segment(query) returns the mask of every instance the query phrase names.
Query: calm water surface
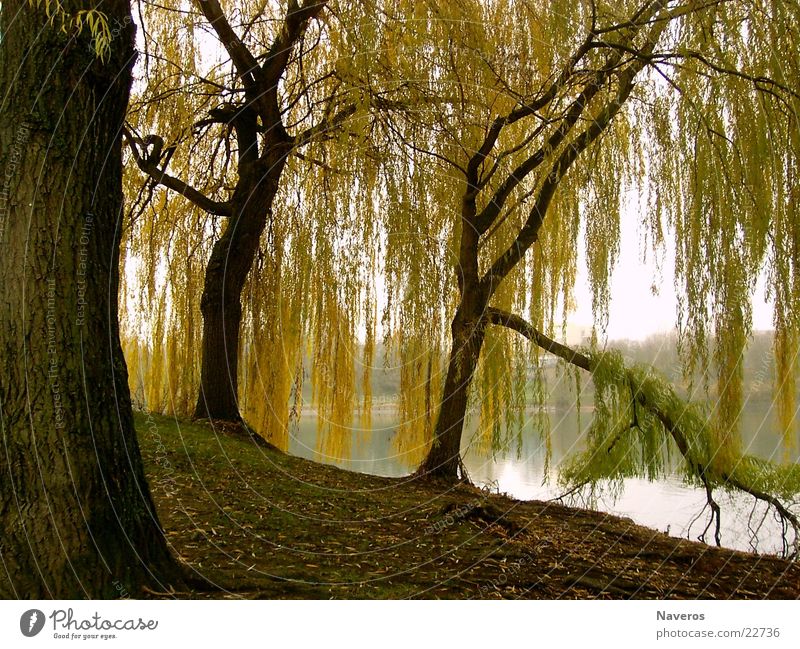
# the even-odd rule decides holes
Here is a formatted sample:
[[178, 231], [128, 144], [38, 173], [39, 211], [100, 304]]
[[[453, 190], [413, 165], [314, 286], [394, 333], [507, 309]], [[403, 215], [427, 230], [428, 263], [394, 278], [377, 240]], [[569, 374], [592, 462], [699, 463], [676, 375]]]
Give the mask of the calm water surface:
[[[523, 431], [522, 448], [492, 457], [478, 454], [466, 445], [463, 449], [467, 471], [476, 484], [487, 485], [520, 499], [546, 500], [561, 495], [557, 480], [557, 465], [565, 456], [582, 448], [582, 438], [591, 421], [591, 412], [578, 413], [573, 409], [550, 412], [553, 451], [552, 464], [548, 476], [544, 472], [544, 451], [538, 434], [530, 422]], [[595, 504], [598, 509], [631, 518], [636, 522], [680, 537], [695, 539], [702, 533], [708, 520], [708, 511], [701, 513], [706, 502], [704, 491], [685, 485], [678, 476], [656, 482], [627, 478], [623, 493], [616, 499], [606, 495]], [[314, 411], [306, 411], [291, 433], [289, 452], [295, 455], [340, 466], [347, 469], [375, 475], [394, 477], [408, 475], [413, 469], [394, 449], [393, 439], [397, 421], [393, 413], [381, 410], [373, 413], [373, 427], [365, 442], [364, 430], [354, 427], [352, 450], [349, 458], [343, 460], [322, 456], [316, 452], [317, 420]], [[727, 547], [752, 551], [753, 535], [748, 529], [761, 525], [757, 547], [759, 552], [778, 553], [782, 546], [780, 528], [771, 513], [765, 517], [763, 505], [753, 509], [754, 499], [743, 494], [728, 495], [720, 491], [715, 497], [722, 507], [722, 543]], [[749, 405], [743, 417], [742, 434], [747, 452], [768, 459], [782, 460], [784, 452], [777, 435], [774, 414], [766, 404]], [[790, 460], [800, 462], [800, 455], [796, 451]], [[587, 505], [574, 500], [575, 505]], [[713, 531], [708, 538], [713, 541]]]

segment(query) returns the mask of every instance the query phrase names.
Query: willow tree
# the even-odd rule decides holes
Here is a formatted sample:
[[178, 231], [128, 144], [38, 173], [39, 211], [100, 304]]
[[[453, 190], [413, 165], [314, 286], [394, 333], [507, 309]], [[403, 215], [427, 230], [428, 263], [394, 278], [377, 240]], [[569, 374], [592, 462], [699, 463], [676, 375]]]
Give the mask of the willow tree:
[[[364, 89], [349, 86], [340, 75], [341, 57], [352, 58], [357, 27], [348, 36], [341, 25], [362, 23], [361, 5], [308, 0], [277, 7], [258, 2], [230, 4], [226, 12], [217, 0], [208, 0], [184, 8], [148, 7], [143, 82], [131, 113], [130, 151], [139, 168], [149, 176], [134, 211], [150, 210], [135, 228], [129, 247], [146, 274], [142, 282], [157, 306], [148, 319], [158, 346], [171, 319], [180, 333], [183, 356], [181, 380], [191, 379], [195, 278], [202, 277], [202, 324], [199, 390], [193, 414], [217, 420], [240, 421], [240, 401], [254, 403], [254, 426], [280, 446], [285, 446], [286, 412], [301, 355], [301, 329], [317, 317], [327, 328], [310, 327], [316, 341], [314, 382], [330, 420], [341, 421], [350, 403], [344, 385], [353, 381], [342, 360], [351, 362], [356, 316], [345, 305], [361, 288], [340, 289], [334, 277], [352, 285], [352, 280], [329, 266], [337, 262], [336, 231], [360, 211], [343, 188], [351, 182], [352, 149], [358, 147], [368, 108]], [[156, 292], [159, 265], [167, 259], [169, 284], [176, 289], [169, 306]], [[192, 204], [174, 204], [156, 185], [180, 194]], [[156, 363], [149, 365], [146, 381], [152, 385], [160, 382]], [[250, 395], [239, 394], [238, 384], [244, 374]], [[334, 139], [338, 154], [320, 147]], [[137, 133], [155, 127], [160, 135]], [[197, 266], [207, 259], [203, 276]], [[213, 32], [213, 42], [202, 30]], [[241, 334], [243, 320], [249, 333]]]
[[[774, 474], [742, 455], [736, 425], [742, 402], [742, 356], [751, 328], [751, 299], [758, 277], [765, 272], [775, 307], [776, 386], [786, 441], [790, 440], [794, 404], [800, 286], [797, 273], [799, 234], [796, 206], [798, 131], [797, 61], [780, 53], [797, 51], [800, 19], [796, 4], [756, 0], [609, 2], [508, 1], [480, 3], [408, 3], [406, 24], [395, 32], [368, 74], [396, 82], [397, 96], [408, 102], [432, 93], [451, 98], [451, 110], [427, 111], [393, 128], [411, 179], [403, 207], [387, 206], [388, 266], [397, 271], [388, 288], [403, 295], [397, 307], [429, 316], [411, 325], [422, 336], [431, 323], [430, 311], [445, 306], [451, 344], [430, 448], [418, 474], [457, 478], [464, 425], [471, 398], [480, 404], [479, 433], [493, 449], [510, 442], [502, 436], [522, 421], [525, 367], [543, 349], [590, 373], [609, 364], [617, 368], [601, 373], [592, 439], [594, 478], [627, 475], [657, 475], [666, 469], [661, 454], [676, 446], [694, 478], [709, 486], [735, 484], [763, 496], [765, 483], [781, 494], [798, 488], [796, 470], [781, 488]], [[552, 333], [559, 312], [566, 316], [572, 304], [580, 233], [583, 228], [596, 321], [602, 326], [610, 306], [609, 279], [618, 254], [621, 216], [630, 189], [639, 193], [640, 224], [652, 249], [664, 249], [666, 232], [674, 232], [677, 260], [675, 280], [681, 295], [678, 325], [687, 374], [708, 364], [716, 368], [715, 405], [708, 417], [677, 417], [671, 391], [594, 354], [582, 354], [555, 344]], [[400, 222], [421, 221], [427, 232], [415, 245], [391, 247], [391, 233]], [[439, 287], [439, 305], [424, 307], [414, 289], [426, 284], [426, 270], [437, 271], [428, 283]], [[441, 265], [450, 265], [452, 283], [442, 283]], [[536, 344], [532, 353], [520, 344], [519, 332]], [[438, 270], [429, 263], [431, 250], [440, 255]], [[437, 380], [418, 377], [427, 387], [428, 397]], [[704, 449], [678, 441], [701, 438]], [[610, 449], [625, 449], [625, 463]]]
[[127, 0], [107, 0], [87, 6], [82, 1], [54, 3], [3, 0], [0, 16], [0, 160], [6, 182], [0, 204], [0, 275], [2, 279], [0, 363], [0, 429], [3, 435], [0, 468], [0, 596], [7, 598], [116, 597], [120, 583], [132, 593], [181, 578], [167, 547], [146, 482], [134, 427], [117, 319], [118, 258], [122, 204], [121, 130], [130, 91], [134, 29]]

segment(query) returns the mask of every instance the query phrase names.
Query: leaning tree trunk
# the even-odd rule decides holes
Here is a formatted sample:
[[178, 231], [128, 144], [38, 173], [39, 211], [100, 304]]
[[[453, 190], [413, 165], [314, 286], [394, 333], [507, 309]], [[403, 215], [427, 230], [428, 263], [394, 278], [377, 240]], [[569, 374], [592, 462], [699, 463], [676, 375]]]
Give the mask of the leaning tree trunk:
[[485, 333], [485, 324], [479, 315], [471, 318], [465, 317], [461, 308], [456, 314], [451, 326], [452, 338], [452, 345], [439, 413], [430, 450], [417, 472], [418, 476], [437, 477], [453, 480], [457, 479], [461, 462], [460, 453], [461, 440], [468, 402], [469, 390], [478, 362]]
[[[147, 485], [133, 423], [126, 368], [119, 339], [117, 312], [119, 239], [122, 208], [120, 133], [130, 90], [134, 32], [128, 0], [106, 0], [98, 4], [116, 30], [109, 59], [102, 63], [92, 51], [90, 33], [65, 34], [26, 0], [4, 0], [0, 16], [0, 180], [3, 184], [0, 200], [0, 484], [0, 598], [40, 598], [113, 597], [123, 588], [132, 593], [179, 580], [179, 567], [169, 553]], [[61, 2], [70, 15], [87, 6], [85, 2]]]
[[242, 181], [238, 193], [243, 196], [242, 202], [235, 200], [234, 216], [229, 221], [223, 234], [214, 245], [206, 270], [201, 306], [203, 329], [200, 387], [194, 417], [235, 422], [241, 422], [241, 416], [238, 404], [238, 369], [240, 330], [242, 314], [241, 295], [260, 243], [260, 239], [268, 220], [288, 151], [275, 146], [275, 159], [254, 164], [251, 173], [256, 174], [258, 169], [265, 169], [264, 176]]
[[481, 349], [484, 341], [486, 324], [484, 315], [489, 295], [479, 281], [478, 246], [479, 234], [472, 224], [475, 211], [475, 203], [473, 198], [462, 203], [462, 226], [457, 273], [460, 301], [451, 325], [451, 338], [452, 344], [440, 407], [431, 447], [425, 459], [415, 474], [420, 477], [431, 477], [458, 480], [461, 463], [460, 449], [470, 387], [480, 356]]

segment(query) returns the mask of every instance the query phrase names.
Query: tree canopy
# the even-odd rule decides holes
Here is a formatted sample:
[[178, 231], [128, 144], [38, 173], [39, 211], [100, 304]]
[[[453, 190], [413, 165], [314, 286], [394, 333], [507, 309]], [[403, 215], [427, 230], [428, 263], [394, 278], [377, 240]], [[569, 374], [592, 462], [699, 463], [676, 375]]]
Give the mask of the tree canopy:
[[[707, 387], [713, 404], [702, 430], [722, 467], [741, 459], [737, 422], [742, 404], [742, 358], [752, 327], [752, 295], [761, 276], [774, 306], [775, 391], [786, 445], [792, 443], [800, 305], [797, 265], [800, 240], [797, 215], [798, 61], [784, 53], [798, 51], [800, 12], [796, 3], [765, 0], [564, 2], [553, 0], [329, 4], [290, 56], [292, 64], [280, 82], [282, 119], [299, 130], [348, 106], [337, 136], [310, 144], [292, 157], [246, 293], [247, 331], [242, 343], [245, 413], [261, 432], [283, 445], [290, 413], [297, 412], [305, 345], [311, 345], [311, 376], [320, 413], [322, 448], [342, 453], [357, 397], [369, 413], [369, 371], [376, 337], [400, 353], [399, 449], [422, 458], [438, 446], [443, 457], [427, 463], [454, 473], [468, 404], [479, 409], [479, 443], [492, 450], [512, 446], [526, 409], [525, 372], [542, 354], [506, 325], [518, 317], [541, 336], [553, 338], [573, 307], [578, 250], [585, 247], [599, 347], [611, 302], [609, 280], [618, 258], [623, 213], [635, 212], [648, 250], [675, 249], [680, 351], [687, 378], [710, 366], [717, 378]], [[222, 125], [201, 117], [238, 100], [236, 61], [208, 61], [197, 10], [168, 11], [147, 7], [153, 13], [146, 79], [131, 120], [144, 132], [159, 132], [174, 150], [173, 163], [207, 196], [222, 204], [231, 183], [230, 161], [240, 155]], [[184, 385], [196, 382], [200, 272], [220, 222], [155, 189], [128, 237], [128, 259], [137, 259], [147, 318], [152, 346], [142, 366], [150, 407], [185, 409]], [[256, 2], [222, 6], [241, 42], [269, 43], [282, 14]], [[598, 389], [598, 423], [607, 410], [625, 419], [631, 412], [608, 407], [634, 375], [617, 370], [617, 391]], [[654, 456], [643, 452], [623, 471], [650, 474]], [[363, 382], [356, 379], [356, 341], [363, 342]], [[217, 133], [199, 145], [188, 136], [197, 127]], [[544, 393], [539, 380], [533, 392], [542, 413]], [[645, 434], [639, 448], [656, 443]]]
[[[323, 417], [335, 432], [349, 420], [353, 395], [353, 343], [362, 308], [367, 262], [360, 254], [340, 254], [345, 245], [359, 249], [358, 241], [370, 242], [374, 228], [367, 220], [367, 208], [350, 193], [354, 181], [370, 187], [375, 174], [350, 149], [365, 139], [368, 119], [364, 89], [344, 82], [337, 66], [350, 53], [353, 36], [347, 28], [365, 20], [361, 6], [323, 2], [289, 3], [285, 9], [256, 2], [236, 5], [192, 4], [186, 8], [145, 7], [144, 76], [130, 115], [132, 153], [139, 167], [150, 175], [144, 184], [134, 168], [128, 178], [132, 201], [127, 253], [138, 279], [130, 282], [155, 343], [138, 353], [139, 342], [129, 341], [130, 356], [146, 380], [149, 407], [187, 413], [198, 387], [199, 316], [204, 267], [207, 296], [212, 266], [231, 276], [241, 260], [247, 281], [242, 293], [244, 331], [240, 345], [242, 390], [240, 396], [246, 419], [278, 446], [285, 447], [290, 393], [298, 395], [299, 367], [305, 339], [314, 345], [312, 377]], [[184, 196], [190, 203], [156, 187], [157, 183]], [[239, 378], [234, 364], [225, 369]], [[221, 55], [216, 39], [226, 47]], [[129, 324], [138, 326], [133, 312]]]

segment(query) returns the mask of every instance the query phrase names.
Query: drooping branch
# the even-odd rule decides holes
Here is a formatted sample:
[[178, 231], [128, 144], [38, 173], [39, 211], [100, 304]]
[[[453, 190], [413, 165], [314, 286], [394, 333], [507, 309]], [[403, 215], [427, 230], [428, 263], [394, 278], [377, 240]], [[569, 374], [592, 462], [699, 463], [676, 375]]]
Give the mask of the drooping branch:
[[718, 74], [738, 77], [751, 83], [756, 89], [767, 92], [776, 97], [775, 89], [783, 93], [796, 99], [800, 99], [800, 93], [783, 83], [773, 78], [762, 75], [749, 74], [741, 70], [723, 65], [712, 61], [701, 53], [691, 50], [684, 50], [680, 52], [672, 52], [661, 56], [661, 60], [680, 59], [694, 59]]
[[[329, 99], [323, 115], [319, 121], [293, 136], [293, 146], [297, 149], [311, 142], [327, 139], [341, 128], [349, 118], [356, 114], [358, 107], [355, 103], [346, 104], [340, 107], [334, 112], [332, 106], [336, 97], [332, 95]], [[442, 107], [449, 104], [448, 100], [439, 98], [429, 98], [415, 103], [399, 100], [390, 99], [377, 92], [372, 92], [369, 97], [369, 107], [374, 114], [383, 114], [398, 113], [408, 117], [422, 105]], [[410, 148], [415, 147], [412, 142], [405, 140], [393, 124], [389, 122], [386, 126], [402, 139], [404, 145]], [[423, 151], [428, 155], [441, 158], [453, 166], [459, 166], [455, 163], [446, 159], [432, 151]]]
[[485, 294], [491, 296], [504, 278], [522, 259], [531, 245], [538, 240], [538, 234], [553, 198], [560, 182], [580, 155], [605, 132], [632, 92], [636, 76], [648, 63], [648, 57], [668, 23], [664, 20], [653, 26], [647, 36], [646, 43], [641, 49], [642, 56], [630, 62], [618, 75], [619, 79], [617, 94], [599, 112], [588, 127], [573, 140], [569, 142], [553, 164], [539, 191], [525, 223], [514, 240], [505, 251], [497, 258], [481, 281]]
[[[166, 173], [166, 165], [159, 169], [161, 148], [164, 141], [156, 136], [150, 138], [154, 141], [154, 150], [148, 155], [146, 151], [140, 151], [138, 145], [144, 145], [143, 141], [132, 134], [128, 129], [124, 128], [123, 133], [132, 156], [138, 167], [150, 177], [153, 181], [177, 192], [208, 213], [220, 216], [230, 216], [232, 212], [231, 203], [212, 200], [200, 191], [178, 178]], [[157, 146], [160, 141], [161, 147]]]
[[[558, 126], [542, 146], [519, 164], [504, 180], [481, 211], [474, 218], [473, 228], [482, 236], [497, 219], [506, 201], [513, 191], [545, 160], [547, 155], [561, 145], [569, 136], [585, 109], [623, 62], [623, 54], [632, 48], [643, 27], [665, 6], [661, 0], [649, 0], [637, 11], [633, 20], [623, 27], [627, 31], [622, 49], [608, 47], [611, 51], [602, 67], [595, 72], [566, 110]], [[496, 118], [490, 127], [482, 144], [469, 161], [467, 168], [467, 183], [473, 195], [480, 189], [479, 171], [481, 166], [491, 152], [504, 128], [526, 117], [533, 115], [552, 101], [574, 75], [575, 67], [589, 52], [601, 45], [596, 39], [596, 25], [594, 16], [591, 27], [584, 41], [567, 63], [558, 76], [540, 96], [528, 103], [522, 103], [506, 115]], [[640, 50], [645, 55], [652, 50], [652, 43], [663, 30], [663, 26], [651, 28], [648, 38], [649, 44]], [[623, 26], [617, 26], [612, 31], [621, 30]], [[646, 61], [641, 60], [639, 70]], [[603, 47], [609, 46], [602, 42]]]
[[588, 372], [592, 372], [592, 362], [589, 357], [544, 335], [522, 318], [514, 314], [490, 306], [486, 311], [484, 316], [488, 323], [507, 327], [516, 331], [544, 350]]
[[[720, 484], [746, 493], [775, 508], [782, 520], [791, 526], [795, 535], [793, 558], [800, 556], [800, 520], [780, 499], [747, 482], [729, 469], [713, 466], [711, 462], [697, 456], [693, 453], [689, 438], [676, 418], [672, 415], [661, 401], [650, 397], [634, 372], [626, 367], [625, 376], [631, 387], [631, 391], [636, 403], [647, 410], [656, 417], [675, 444], [694, 476], [703, 483], [713, 513], [717, 518], [717, 529], [714, 536], [719, 537], [719, 508], [712, 496], [713, 484]], [[490, 306], [483, 315], [487, 323], [506, 327], [516, 331], [544, 350], [590, 373], [594, 373], [598, 367], [595, 359], [556, 341], [545, 335], [521, 317]]]

